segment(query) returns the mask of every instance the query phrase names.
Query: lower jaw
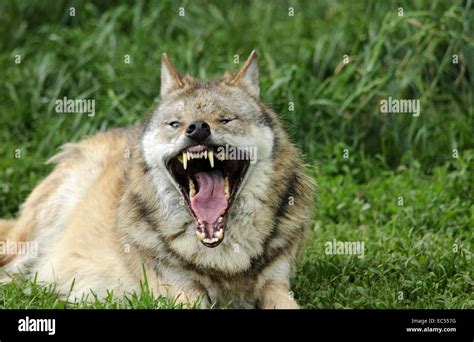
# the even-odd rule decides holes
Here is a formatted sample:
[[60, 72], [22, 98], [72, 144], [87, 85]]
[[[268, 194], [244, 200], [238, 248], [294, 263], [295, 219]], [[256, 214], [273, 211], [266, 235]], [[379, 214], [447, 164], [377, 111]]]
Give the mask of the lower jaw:
[[202, 244], [207, 247], [210, 248], [214, 248], [220, 245], [223, 240], [218, 240], [217, 242], [211, 243], [206, 243], [202, 241]]
[[[197, 224], [196, 233], [197, 237], [200, 242], [205, 246], [211, 248], [217, 247], [223, 240], [224, 238], [224, 227], [222, 227], [222, 226], [215, 230], [213, 228], [212, 235], [204, 232], [205, 227], [204, 229], [200, 228], [201, 225], [199, 223]], [[210, 235], [212, 236], [207, 236]]]

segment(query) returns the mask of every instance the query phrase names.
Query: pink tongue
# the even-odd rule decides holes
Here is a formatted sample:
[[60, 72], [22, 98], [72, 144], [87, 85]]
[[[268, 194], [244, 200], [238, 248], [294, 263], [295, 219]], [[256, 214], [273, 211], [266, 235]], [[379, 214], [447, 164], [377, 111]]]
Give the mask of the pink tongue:
[[203, 172], [195, 173], [195, 178], [199, 185], [199, 191], [191, 200], [191, 206], [196, 216], [207, 224], [206, 226], [210, 225], [216, 222], [221, 214], [221, 212], [227, 208], [228, 202], [224, 193], [224, 179], [222, 173], [219, 171]]

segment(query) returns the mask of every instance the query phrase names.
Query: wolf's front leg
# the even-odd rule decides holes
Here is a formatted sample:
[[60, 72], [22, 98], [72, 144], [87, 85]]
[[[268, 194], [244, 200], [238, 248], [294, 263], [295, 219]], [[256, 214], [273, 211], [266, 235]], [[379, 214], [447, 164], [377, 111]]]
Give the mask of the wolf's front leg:
[[209, 308], [210, 304], [207, 292], [200, 289], [196, 287], [188, 287], [178, 286], [180, 287], [175, 286], [175, 288], [169, 292], [169, 296], [176, 299], [176, 304], [183, 304], [184, 307], [192, 307], [199, 302], [198, 308], [205, 309]]
[[299, 309], [298, 305], [294, 299], [288, 285], [281, 284], [277, 283], [269, 282], [262, 288], [259, 303], [259, 307], [262, 309]]
[[167, 269], [166, 272], [162, 272], [163, 275], [161, 281], [160, 293], [175, 300], [177, 304], [182, 304], [186, 307], [190, 307], [199, 302], [201, 308], [208, 308], [210, 304], [207, 291], [203, 286], [183, 273], [183, 271], [172, 269]]

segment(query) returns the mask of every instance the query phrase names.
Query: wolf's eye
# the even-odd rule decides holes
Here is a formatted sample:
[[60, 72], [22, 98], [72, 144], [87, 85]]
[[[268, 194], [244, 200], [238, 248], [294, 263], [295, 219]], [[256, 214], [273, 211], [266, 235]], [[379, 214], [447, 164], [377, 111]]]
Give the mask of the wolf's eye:
[[225, 118], [223, 119], [222, 119], [219, 121], [223, 124], [226, 124], [234, 120], [235, 119]]
[[170, 122], [168, 125], [175, 129], [179, 127], [180, 125], [181, 124], [177, 121], [172, 121], [174, 122]]

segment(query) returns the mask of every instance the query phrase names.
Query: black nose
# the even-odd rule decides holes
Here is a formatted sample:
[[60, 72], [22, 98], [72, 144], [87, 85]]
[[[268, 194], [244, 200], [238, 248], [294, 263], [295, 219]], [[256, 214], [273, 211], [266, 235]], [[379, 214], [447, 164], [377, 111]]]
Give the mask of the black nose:
[[211, 132], [209, 124], [204, 121], [198, 120], [190, 123], [186, 130], [186, 136], [198, 142], [202, 141], [207, 138], [210, 134]]

